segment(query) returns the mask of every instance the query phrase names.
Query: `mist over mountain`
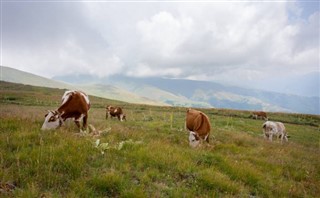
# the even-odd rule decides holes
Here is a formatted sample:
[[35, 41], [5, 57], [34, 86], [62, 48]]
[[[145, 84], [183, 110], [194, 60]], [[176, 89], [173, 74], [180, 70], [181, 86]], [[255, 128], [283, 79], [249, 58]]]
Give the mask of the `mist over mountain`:
[[1, 80], [11, 82], [47, 87], [52, 87], [68, 89], [80, 89], [86, 91], [88, 94], [102, 97], [134, 103], [157, 105], [166, 105], [192, 107], [219, 108], [224, 108], [246, 110], [261, 110], [277, 112], [291, 112], [311, 114], [320, 114], [319, 102], [320, 100], [319, 96], [310, 97], [266, 91], [230, 86], [214, 82], [188, 80], [184, 79], [152, 78], [145, 78], [129, 77], [122, 75], [115, 75], [102, 78], [92, 75], [79, 75], [57, 76], [52, 79], [46, 78], [29, 73], [7, 67], [1, 66]]
[[17, 83], [36, 86], [55, 88], [59, 88], [73, 90], [84, 90], [87, 94], [101, 97], [111, 99], [123, 101], [132, 103], [136, 103], [163, 106], [167, 104], [152, 100], [148, 98], [142, 97], [136, 94], [130, 92], [121, 88], [110, 85], [95, 83], [90, 83], [92, 80], [85, 84], [81, 83], [77, 83], [80, 79], [75, 78], [76, 80], [72, 82], [56, 80], [46, 78], [26, 72], [15, 69], [8, 67], [0, 66], [1, 77], [0, 81], [3, 81]]
[[152, 78], [145, 78], [129, 77], [121, 75], [117, 75], [101, 78], [89, 75], [71, 75], [55, 77], [54, 79], [71, 83], [80, 83], [84, 84], [89, 83], [94, 83], [111, 84], [142, 96], [166, 103], [171, 105], [180, 106], [206, 107], [227, 108], [235, 109], [256, 110], [291, 112], [295, 112], [315, 114], [319, 114], [319, 97], [310, 97], [267, 91], [230, 86], [214, 82], [188, 80], [184, 79]]
[[282, 78], [271, 78], [266, 80], [266, 79], [259, 81], [250, 81], [246, 83], [246, 87], [258, 89], [257, 88], [267, 91], [270, 91], [289, 94], [304, 96], [313, 97], [319, 97], [320, 95], [320, 72], [311, 72], [313, 73], [302, 74], [298, 74], [294, 75], [286, 76]]

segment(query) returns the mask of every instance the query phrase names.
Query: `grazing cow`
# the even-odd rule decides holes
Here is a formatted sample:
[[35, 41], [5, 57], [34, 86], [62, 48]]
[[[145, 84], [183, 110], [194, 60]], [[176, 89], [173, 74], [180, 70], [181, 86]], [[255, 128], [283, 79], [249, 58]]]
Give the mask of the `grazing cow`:
[[66, 119], [70, 118], [74, 118], [75, 123], [81, 130], [80, 124], [80, 120], [83, 119], [83, 129], [87, 128], [87, 124], [88, 112], [90, 108], [90, 103], [88, 95], [83, 92], [79, 91], [66, 91], [63, 96], [62, 99], [62, 103], [60, 107], [56, 110], [54, 111], [48, 111], [48, 112], [45, 116], [45, 120], [42, 126], [41, 130], [55, 129], [61, 126]]
[[279, 122], [266, 121], [262, 126], [264, 135], [265, 138], [269, 138], [270, 141], [272, 141], [272, 138], [274, 134], [276, 137], [280, 136], [281, 138], [281, 144], [283, 140], [284, 137], [287, 142], [288, 140], [288, 136], [285, 127], [283, 123]]
[[123, 112], [122, 108], [118, 107], [114, 107], [110, 105], [109, 104], [106, 108], [106, 119], [110, 118], [109, 117], [113, 118], [111, 117], [116, 117], [121, 121], [126, 120], [126, 116]]
[[262, 111], [257, 111], [259, 112], [252, 112], [252, 115], [249, 116], [252, 117], [256, 119], [260, 118], [266, 120], [267, 122], [268, 118], [266, 113]]
[[189, 145], [194, 148], [198, 146], [199, 145], [201, 140], [206, 140], [209, 144], [209, 136], [211, 127], [209, 117], [203, 113], [203, 112], [189, 108], [186, 113], [186, 127], [189, 131]]

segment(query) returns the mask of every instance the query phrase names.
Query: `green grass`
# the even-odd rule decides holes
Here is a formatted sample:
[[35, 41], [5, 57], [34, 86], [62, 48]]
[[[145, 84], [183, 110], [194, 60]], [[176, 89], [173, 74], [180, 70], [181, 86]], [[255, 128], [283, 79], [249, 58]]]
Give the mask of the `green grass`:
[[[221, 109], [201, 109], [209, 115], [212, 126], [210, 144], [204, 144], [195, 150], [188, 146], [188, 133], [184, 130], [185, 108], [177, 107], [161, 107], [131, 104], [89, 96], [92, 103], [88, 122], [100, 130], [108, 130], [98, 138], [78, 135], [78, 131], [73, 123], [69, 123], [57, 130], [44, 132], [40, 130], [46, 110], [57, 108], [64, 90], [26, 86], [0, 82], [0, 183], [17, 183], [17, 188], [10, 194], [0, 194], [0, 196], [30, 197], [204, 197], [317, 197], [320, 193], [320, 145], [319, 116], [311, 115], [276, 113], [268, 113], [272, 120], [283, 120], [290, 136], [289, 142], [282, 144], [277, 140], [271, 143], [263, 139], [261, 130], [262, 120], [249, 119], [250, 112]], [[105, 120], [105, 108], [108, 104], [122, 106], [127, 116], [127, 122], [120, 122], [115, 119]], [[108, 143], [108, 148], [95, 148], [95, 141], [100, 138], [100, 144]], [[120, 150], [119, 144], [123, 144]]]

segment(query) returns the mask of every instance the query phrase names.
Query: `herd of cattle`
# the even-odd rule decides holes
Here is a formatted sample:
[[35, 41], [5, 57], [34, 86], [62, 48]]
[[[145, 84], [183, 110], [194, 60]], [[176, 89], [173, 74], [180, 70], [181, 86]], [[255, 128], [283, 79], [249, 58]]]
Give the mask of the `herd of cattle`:
[[[45, 120], [42, 126], [42, 130], [56, 129], [62, 125], [66, 119], [73, 118], [76, 125], [81, 129], [86, 129], [87, 127], [88, 112], [90, 108], [90, 103], [88, 95], [83, 92], [79, 91], [66, 91], [62, 97], [62, 102], [60, 106], [57, 110], [53, 110], [49, 111], [45, 116]], [[186, 114], [186, 122], [185, 124], [186, 128], [189, 132], [189, 145], [192, 147], [196, 147], [203, 141], [209, 142], [209, 138], [211, 127], [210, 121], [207, 115], [200, 111], [194, 109], [188, 108]], [[257, 119], [260, 118], [265, 120], [262, 127], [264, 138], [269, 139], [271, 142], [273, 137], [274, 136], [281, 138], [281, 144], [284, 138], [288, 142], [287, 133], [285, 127], [283, 123], [279, 122], [268, 121], [268, 118], [265, 112], [253, 112], [250, 117]], [[113, 107], [109, 105], [106, 108], [106, 120], [110, 117], [117, 117], [121, 121], [126, 120], [126, 116], [123, 111], [120, 107]], [[82, 128], [80, 124], [81, 118], [83, 123]]]

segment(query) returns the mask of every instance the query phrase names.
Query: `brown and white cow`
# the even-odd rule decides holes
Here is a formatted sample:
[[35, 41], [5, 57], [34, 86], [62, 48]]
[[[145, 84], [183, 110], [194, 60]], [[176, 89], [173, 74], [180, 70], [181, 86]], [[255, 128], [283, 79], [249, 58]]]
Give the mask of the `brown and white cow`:
[[280, 122], [266, 121], [262, 126], [263, 132], [265, 139], [269, 138], [270, 141], [272, 141], [273, 135], [277, 137], [279, 136], [281, 139], [281, 143], [283, 142], [283, 138], [285, 138], [286, 141], [288, 141], [288, 137], [284, 124]]
[[109, 117], [113, 118], [111, 117], [116, 117], [121, 121], [126, 120], [126, 116], [123, 112], [122, 108], [120, 107], [114, 107], [110, 105], [109, 104], [106, 108], [106, 119], [110, 118]]
[[201, 140], [206, 140], [209, 144], [209, 138], [211, 127], [210, 121], [207, 115], [200, 111], [189, 108], [186, 113], [186, 127], [189, 132], [189, 145], [194, 148], [198, 146], [199, 145]]
[[70, 118], [74, 118], [75, 124], [80, 128], [81, 128], [80, 123], [81, 118], [83, 121], [83, 129], [87, 128], [87, 124], [88, 112], [90, 108], [90, 103], [88, 95], [83, 92], [79, 91], [66, 91], [63, 96], [62, 99], [62, 103], [58, 109], [53, 111], [54, 110], [48, 111], [48, 112], [45, 116], [45, 120], [42, 126], [41, 130], [44, 130], [55, 129], [61, 126], [66, 119]]
[[258, 112], [251, 112], [253, 113], [249, 116], [252, 117], [255, 119], [258, 119], [259, 118], [263, 119], [267, 121], [268, 119], [266, 112], [260, 111], [256, 111]]

